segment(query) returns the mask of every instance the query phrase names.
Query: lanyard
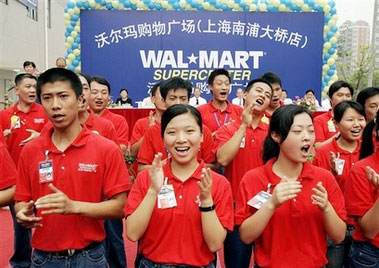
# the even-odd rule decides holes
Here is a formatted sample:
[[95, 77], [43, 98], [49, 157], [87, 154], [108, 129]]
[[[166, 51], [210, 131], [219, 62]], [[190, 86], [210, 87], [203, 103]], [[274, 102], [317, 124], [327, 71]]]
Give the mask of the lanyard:
[[[214, 114], [214, 117], [216, 121], [218, 127], [220, 128], [221, 127], [220, 122], [218, 119], [217, 114], [216, 116], [217, 112], [212, 113]], [[228, 117], [228, 113], [227, 112], [224, 118], [224, 121], [223, 126], [227, 121]]]

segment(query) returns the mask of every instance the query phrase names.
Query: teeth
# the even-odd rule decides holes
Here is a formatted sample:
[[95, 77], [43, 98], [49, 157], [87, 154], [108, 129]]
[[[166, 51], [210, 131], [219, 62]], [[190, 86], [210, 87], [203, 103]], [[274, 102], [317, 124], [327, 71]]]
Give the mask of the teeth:
[[256, 102], [261, 105], [263, 104], [263, 101], [261, 100], [259, 98]]

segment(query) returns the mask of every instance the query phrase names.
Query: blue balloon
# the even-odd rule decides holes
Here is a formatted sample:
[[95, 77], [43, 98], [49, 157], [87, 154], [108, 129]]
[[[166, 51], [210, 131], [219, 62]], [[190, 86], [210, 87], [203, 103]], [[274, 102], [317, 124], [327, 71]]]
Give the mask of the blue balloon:
[[131, 5], [131, 9], [133, 10], [137, 10], [137, 9], [136, 5], [132, 4]]
[[75, 58], [72, 62], [72, 65], [76, 67], [77, 66], [79, 65], [79, 61], [76, 59]]
[[269, 4], [267, 4], [267, 10], [269, 11], [273, 11], [274, 7], [273, 5]]
[[223, 11], [227, 11], [228, 10], [228, 6], [226, 4], [222, 4], [221, 7], [221, 8]]
[[105, 0], [101, 0], [101, 5], [104, 6], [106, 5], [106, 1]]
[[204, 10], [204, 7], [202, 5], [198, 5], [197, 8], [199, 10]]
[[76, 21], [79, 19], [79, 15], [75, 14], [74, 14], [71, 16], [71, 20]]
[[220, 3], [218, 2], [216, 2], [215, 5], [216, 9], [220, 9], [221, 7]]
[[67, 51], [67, 54], [71, 54], [72, 53], [72, 49], [70, 47]]
[[68, 8], [67, 7], [64, 9], [64, 13], [67, 13], [68, 12]]
[[79, 55], [80, 56], [76, 56], [76, 58], [80, 63], [81, 59], [81, 56]]
[[[129, 8], [130, 8], [131, 5], [129, 0], [126, 0], [124, 3], [124, 7]], [[149, 2], [149, 4], [150, 4], [150, 3]]]
[[74, 8], [75, 7], [75, 3], [71, 2], [68, 2], [67, 7], [70, 8]]
[[79, 2], [76, 2], [76, 6], [79, 8], [80, 8], [84, 5], [83, 4], [81, 1], [77, 1]]
[[334, 74], [334, 70], [329, 69], [327, 73], [329, 76], [333, 76]]
[[338, 27], [336, 26], [334, 26], [330, 28], [331, 31], [335, 33], [336, 31], [337, 33]]
[[71, 35], [70, 33], [66, 31], [65, 33], [65, 37], [67, 37]]
[[328, 51], [329, 54], [332, 55], [335, 53], [335, 49], [334, 48], [330, 48]]
[[106, 6], [107, 9], [110, 10], [113, 8], [112, 3], [107, 3]]
[[78, 43], [74, 42], [72, 45], [72, 48], [75, 49], [79, 47]]
[[95, 0], [96, 3], [101, 3], [101, 0]]
[[323, 12], [323, 8], [317, 4], [314, 5], [314, 10], [318, 12]]
[[76, 26], [76, 21], [71, 21], [71, 26], [74, 27]]
[[73, 31], [74, 27], [72, 25], [68, 25], [67, 28], [66, 28], [69, 33], [71, 33]]
[[209, 0], [209, 2], [211, 5], [215, 5], [216, 4], [216, 0]]
[[325, 75], [324, 80], [324, 81], [329, 82], [329, 80], [332, 78], [328, 75]]
[[238, 4], [239, 2], [240, 4], [241, 0], [234, 0], [234, 2]]
[[79, 44], [80, 42], [80, 32], [77, 37], [75, 37], [74, 41]]
[[173, 8], [176, 9], [180, 9], [180, 6], [178, 2], [176, 2], [172, 4]]
[[324, 23], [326, 23], [327, 24], [331, 18], [331, 16], [330, 15], [326, 15], [324, 18]]
[[250, 9], [250, 7], [246, 5], [243, 6], [244, 11], [249, 11]]
[[331, 1], [328, 3], [331, 8], [333, 8], [335, 6], [335, 2], [333, 1]]
[[72, 65], [69, 65], [67, 68], [72, 71], [76, 70], [74, 69], [76, 68]]

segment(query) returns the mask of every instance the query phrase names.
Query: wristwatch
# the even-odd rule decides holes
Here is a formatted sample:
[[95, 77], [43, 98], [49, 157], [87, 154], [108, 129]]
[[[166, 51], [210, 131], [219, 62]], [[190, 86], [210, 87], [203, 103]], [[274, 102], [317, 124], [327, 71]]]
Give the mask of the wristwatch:
[[212, 205], [208, 207], [201, 207], [200, 205], [199, 210], [202, 212], [206, 212], [213, 211], [216, 207], [214, 203], [213, 205]]

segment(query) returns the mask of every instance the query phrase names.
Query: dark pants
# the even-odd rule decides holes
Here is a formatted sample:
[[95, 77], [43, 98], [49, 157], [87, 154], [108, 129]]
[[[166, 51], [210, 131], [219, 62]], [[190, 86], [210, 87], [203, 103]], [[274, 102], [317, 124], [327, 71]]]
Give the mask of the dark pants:
[[328, 264], [325, 266], [328, 268], [340, 268], [344, 267], [347, 268], [349, 263], [348, 258], [349, 260], [349, 254], [352, 242], [352, 232], [354, 231], [354, 227], [348, 227], [346, 231], [346, 235], [344, 240], [339, 244], [334, 243], [329, 237], [328, 239], [328, 243], [327, 254]]
[[[151, 261], [146, 258], [142, 257], [141, 262], [140, 260], [139, 268], [190, 268], [194, 266], [182, 265], [171, 265], [155, 263]], [[213, 262], [212, 263], [206, 266], [202, 266], [205, 268], [214, 268], [216, 267]]]
[[226, 268], [248, 268], [250, 261], [253, 247], [253, 243], [246, 245], [240, 238], [238, 227], [234, 226], [233, 232], [229, 232], [226, 237], [224, 244], [224, 260]]
[[31, 263], [31, 256], [32, 252], [31, 241], [31, 230], [25, 228], [18, 223], [17, 222], [15, 214], [14, 205], [10, 205], [10, 210], [12, 217], [14, 229], [14, 252], [12, 256], [9, 261], [12, 267], [17, 268], [30, 267]]
[[358, 242], [353, 240], [349, 256], [349, 268], [365, 268], [369, 267], [374, 268], [379, 268], [379, 248], [377, 248], [373, 245], [367, 242]]
[[107, 261], [110, 268], [123, 268], [127, 267], [125, 250], [123, 236], [123, 223], [121, 219], [117, 219], [115, 220], [105, 220], [104, 223], [106, 234], [106, 239], [104, 240], [105, 256]]

